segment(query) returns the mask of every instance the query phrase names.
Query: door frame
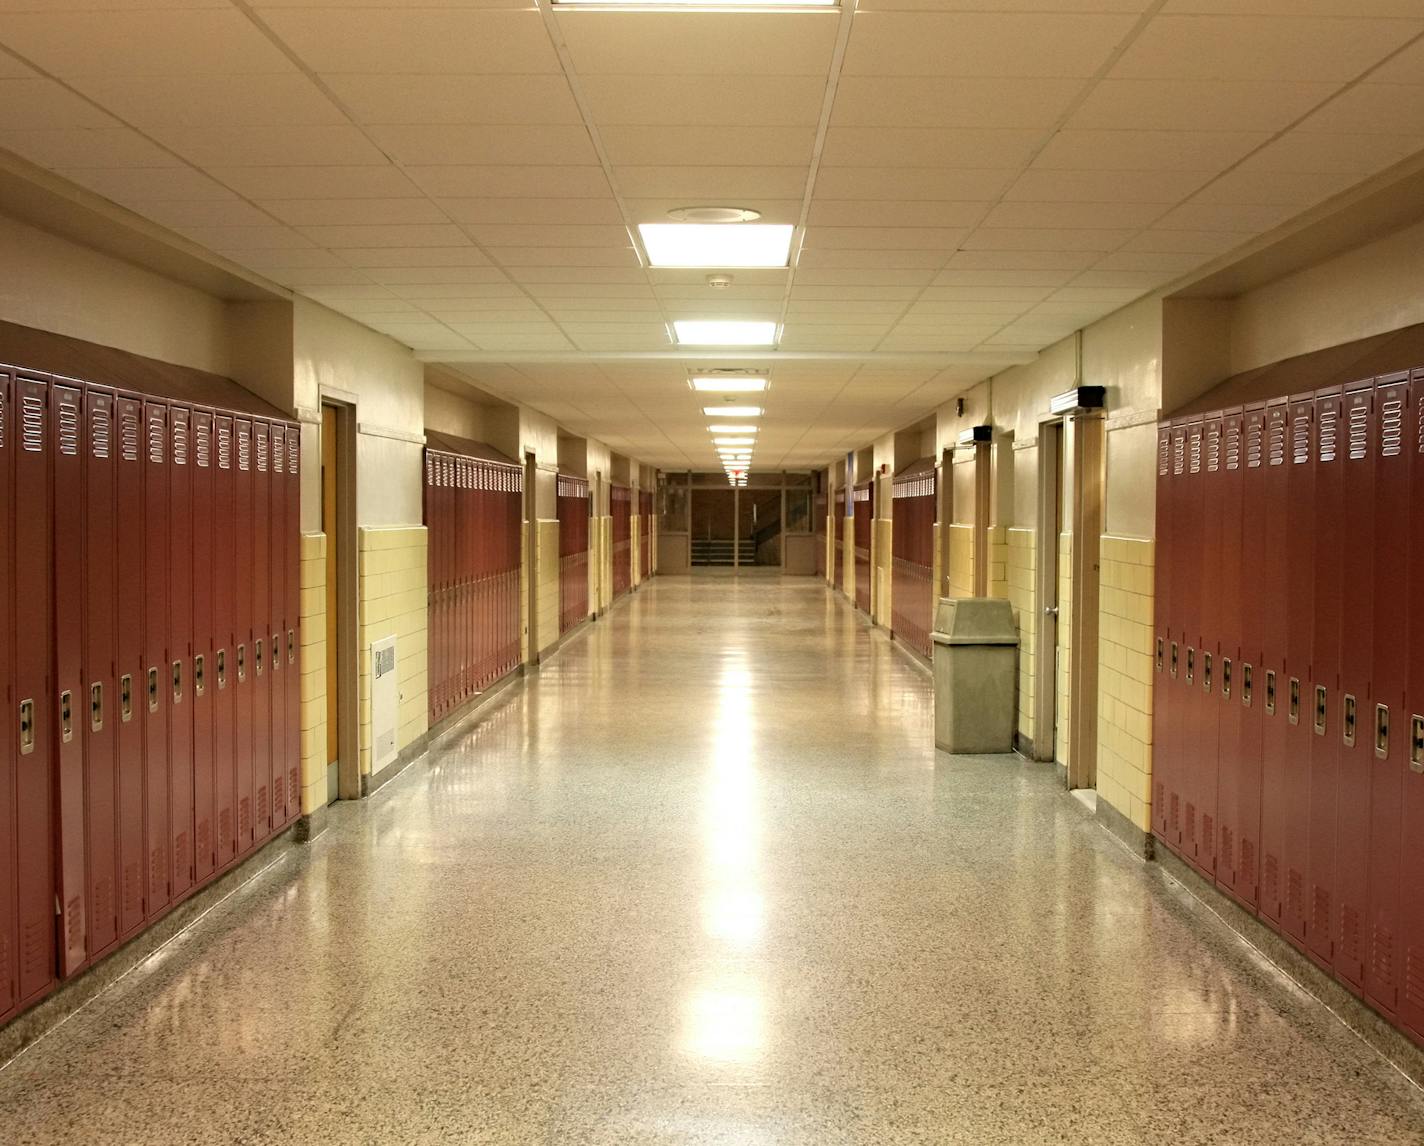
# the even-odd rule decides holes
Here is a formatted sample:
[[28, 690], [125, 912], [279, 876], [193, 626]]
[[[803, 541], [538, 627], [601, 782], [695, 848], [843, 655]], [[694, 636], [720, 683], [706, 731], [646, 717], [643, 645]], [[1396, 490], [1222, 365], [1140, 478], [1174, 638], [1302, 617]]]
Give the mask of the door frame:
[[1099, 661], [1100, 553], [1104, 522], [1106, 419], [1101, 408], [1074, 413], [1069, 419], [1071, 462], [1073, 471], [1072, 524], [1074, 543], [1072, 549], [1069, 754], [1067, 783], [1069, 788], [1096, 788], [1098, 731], [1097, 724]]
[[523, 457], [525, 552], [526, 603], [525, 618], [527, 649], [526, 665], [533, 667], [540, 663], [538, 636], [538, 537], [537, 492], [538, 464], [536, 453], [527, 450]]
[[1038, 525], [1036, 533], [1034, 646], [1035, 650], [1034, 687], [1033, 760], [1050, 762], [1056, 759], [1058, 650], [1059, 570], [1059, 536], [1061, 532], [1062, 474], [1064, 426], [1060, 419], [1040, 423], [1038, 431], [1038, 484], [1036, 514]]
[[[337, 586], [328, 590], [328, 601], [334, 597], [337, 603], [335, 664], [337, 668], [337, 681], [327, 681], [328, 690], [335, 688], [338, 720], [337, 797], [341, 800], [357, 800], [363, 796], [360, 769], [359, 692], [359, 551], [356, 477], [357, 413], [354, 398], [322, 390], [319, 396], [319, 476], [325, 467], [326, 411], [331, 411], [335, 425], [335, 468], [336, 537], [327, 532], [326, 542], [335, 555], [329, 566], [337, 570]], [[326, 532], [324, 488], [322, 492], [322, 529]]]

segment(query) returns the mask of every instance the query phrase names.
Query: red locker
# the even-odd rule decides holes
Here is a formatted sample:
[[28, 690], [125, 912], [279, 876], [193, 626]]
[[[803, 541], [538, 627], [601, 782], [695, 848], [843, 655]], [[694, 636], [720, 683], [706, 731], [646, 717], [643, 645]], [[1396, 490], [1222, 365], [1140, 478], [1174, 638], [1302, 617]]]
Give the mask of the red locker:
[[1262, 743], [1261, 851], [1262, 861], [1259, 905], [1264, 919], [1273, 926], [1284, 926], [1284, 910], [1288, 881], [1286, 810], [1290, 792], [1288, 766], [1291, 731], [1286, 660], [1294, 574], [1305, 572], [1290, 565], [1290, 483], [1293, 466], [1290, 450], [1290, 408], [1285, 398], [1268, 403], [1265, 410], [1265, 472], [1260, 481], [1265, 541], [1260, 579], [1263, 599], [1261, 613], [1261, 674], [1258, 691], [1261, 701]]
[[[1410, 545], [1407, 588], [1409, 600], [1416, 604], [1408, 610], [1407, 677], [1407, 701], [1408, 725], [1404, 732], [1404, 763], [1408, 766], [1403, 777], [1400, 925], [1401, 985], [1398, 1002], [1400, 1020], [1416, 1039], [1424, 1043], [1424, 892], [1424, 849], [1418, 845], [1424, 838], [1424, 608], [1418, 604], [1424, 601], [1424, 543]], [[1412, 538], [1424, 537], [1424, 370], [1414, 370], [1411, 380], [1410, 411], [1405, 430], [1406, 449], [1411, 455], [1407, 527]]]
[[214, 758], [214, 683], [213, 679], [214, 615], [213, 551], [215, 524], [215, 467], [214, 416], [211, 410], [193, 409], [192, 418], [191, 510], [189, 520], [191, 550], [185, 560], [192, 594], [190, 682], [192, 746], [193, 876], [196, 883], [204, 882], [216, 869]]
[[1156, 557], [1154, 573], [1154, 653], [1152, 751], [1152, 798], [1151, 819], [1153, 834], [1164, 843], [1168, 843], [1168, 790], [1174, 765], [1169, 736], [1173, 690], [1169, 688], [1168, 663], [1170, 618], [1172, 613], [1172, 574], [1175, 566], [1171, 490], [1172, 460], [1172, 429], [1169, 422], [1161, 422], [1157, 432], [1156, 521]]
[[1197, 722], [1200, 718], [1199, 676], [1200, 658], [1197, 646], [1200, 629], [1199, 594], [1201, 570], [1201, 541], [1203, 534], [1203, 498], [1204, 438], [1201, 418], [1186, 419], [1173, 430], [1180, 433], [1181, 473], [1174, 473], [1174, 573], [1173, 599], [1178, 619], [1178, 634], [1173, 652], [1177, 667], [1174, 683], [1177, 693], [1171, 706], [1175, 725], [1173, 737], [1178, 792], [1169, 794], [1169, 802], [1176, 795], [1176, 807], [1171, 809], [1173, 840], [1184, 859], [1195, 863], [1198, 823], [1196, 799], [1197, 771], [1200, 762]]
[[[1196, 543], [1190, 562], [1195, 566], [1195, 623], [1188, 633], [1190, 646], [1195, 648], [1195, 686], [1188, 710], [1192, 715], [1192, 749], [1189, 755], [1190, 799], [1187, 814], [1187, 858], [1210, 879], [1215, 877], [1218, 779], [1220, 760], [1218, 681], [1220, 673], [1220, 596], [1223, 585], [1221, 543], [1222, 520], [1224, 513], [1224, 416], [1218, 412], [1202, 418], [1200, 489], [1191, 502], [1201, 517], [1192, 535]], [[1192, 448], [1191, 426], [1187, 443]]]
[[1399, 957], [1402, 821], [1410, 710], [1406, 707], [1409, 628], [1420, 598], [1410, 599], [1408, 577], [1411, 554], [1409, 527], [1411, 465], [1410, 380], [1407, 371], [1377, 379], [1375, 395], [1375, 466], [1373, 496], [1375, 521], [1371, 586], [1373, 599], [1372, 701], [1361, 720], [1370, 737], [1368, 902], [1365, 928], [1367, 951], [1364, 969], [1364, 992], [1373, 1005], [1392, 1018], [1398, 1010], [1401, 961]]
[[270, 532], [271, 456], [270, 423], [253, 419], [254, 467], [252, 474], [252, 507], [249, 556], [246, 569], [251, 581], [251, 620], [252, 646], [250, 652], [251, 726], [251, 761], [254, 789], [252, 832], [254, 843], [262, 843], [271, 833], [272, 762], [271, 757], [271, 687], [268, 666], [270, 599]]
[[24, 1006], [46, 992], [53, 984], [55, 964], [55, 915], [52, 859], [55, 821], [52, 799], [56, 720], [52, 697], [52, 535], [50, 395], [46, 380], [18, 373], [13, 383], [17, 433], [13, 482], [14, 512], [13, 550], [15, 594], [12, 697], [17, 713], [15, 778], [17, 881], [18, 1006]]
[[250, 851], [254, 841], [253, 813], [256, 800], [256, 780], [253, 764], [253, 705], [254, 677], [252, 663], [253, 641], [252, 540], [254, 532], [253, 422], [246, 418], [235, 418], [234, 423], [235, 458], [234, 481], [234, 535], [232, 589], [233, 664], [231, 678], [234, 690], [233, 711], [236, 812], [236, 855], [241, 856]]
[[286, 681], [287, 791], [288, 802], [287, 815], [289, 821], [301, 815], [301, 678], [300, 643], [301, 551], [300, 486], [300, 425], [289, 422], [287, 429], [286, 522], [287, 539], [286, 600], [285, 610], [287, 673]]
[[1279, 586], [1266, 581], [1266, 474], [1266, 409], [1258, 404], [1243, 411], [1239, 558], [1236, 577], [1239, 588], [1240, 644], [1234, 691], [1236, 740], [1236, 780], [1234, 797], [1236, 844], [1230, 892], [1250, 909], [1259, 903], [1263, 739], [1263, 690], [1265, 681], [1264, 630], [1268, 595], [1280, 596]]
[[87, 922], [83, 714], [86, 709], [82, 659], [83, 654], [84, 524], [79, 508], [83, 503], [84, 479], [82, 385], [65, 379], [53, 379], [50, 388], [53, 506], [67, 509], [54, 515], [51, 529], [54, 561], [52, 590], [53, 692], [56, 716], [55, 758], [57, 770], [57, 895], [55, 904], [59, 917], [59, 965], [62, 978], [74, 974], [85, 963]]
[[115, 540], [116, 595], [115, 626], [117, 688], [115, 733], [119, 788], [120, 932], [123, 939], [140, 929], [147, 915], [144, 720], [144, 573], [145, 527], [143, 402], [137, 395], [119, 394], [116, 398], [116, 424], [118, 447], [115, 475], [117, 533]]
[[267, 655], [270, 693], [271, 825], [273, 831], [279, 830], [287, 822], [286, 705], [284, 660], [285, 572], [287, 556], [286, 485], [286, 427], [284, 423], [273, 422], [270, 429], [272, 458], [269, 509], [270, 529], [269, 570], [268, 646]]
[[233, 417], [220, 414], [214, 416], [213, 539], [211, 570], [214, 645], [212, 672], [213, 724], [213, 791], [216, 868], [223, 869], [238, 855], [237, 720], [236, 700], [237, 694], [236, 638], [238, 581], [237, 572], [237, 449], [236, 428]]
[[119, 932], [117, 887], [119, 883], [118, 830], [120, 805], [116, 748], [117, 697], [115, 675], [117, 598], [115, 487], [115, 397], [109, 390], [85, 386], [83, 426], [84, 472], [83, 517], [84, 542], [82, 616], [83, 641], [82, 668], [82, 732], [84, 740], [84, 783], [88, 902], [88, 952], [91, 959], [105, 953], [117, 940]]
[[194, 787], [191, 655], [193, 621], [192, 440], [192, 415], [189, 409], [175, 405], [169, 409], [170, 464], [169, 469], [169, 499], [167, 519], [169, 548], [168, 659], [164, 683], [170, 703], [169, 740], [171, 886], [174, 899], [188, 893], [194, 879]]
[[1220, 468], [1216, 478], [1216, 516], [1212, 526], [1216, 533], [1216, 575], [1209, 590], [1215, 601], [1214, 614], [1217, 663], [1214, 668], [1214, 690], [1211, 700], [1218, 732], [1218, 763], [1216, 780], [1215, 871], [1218, 884], [1235, 896], [1238, 874], [1242, 787], [1249, 783], [1240, 743], [1242, 713], [1238, 697], [1242, 656], [1242, 586], [1243, 445], [1244, 413], [1237, 407], [1223, 412]]
[[146, 880], [146, 911], [150, 919], [161, 913], [171, 900], [169, 818], [169, 715], [165, 684], [168, 675], [169, 575], [170, 553], [168, 541], [169, 483], [168, 409], [165, 403], [146, 398], [143, 404], [144, 426], [144, 649], [143, 703], [146, 841], [148, 861]]
[[1373, 714], [1373, 609], [1369, 600], [1374, 574], [1376, 437], [1373, 378], [1345, 388], [1339, 449], [1342, 492], [1340, 534], [1320, 539], [1338, 552], [1341, 588], [1335, 621], [1339, 645], [1339, 692], [1330, 714], [1337, 761], [1334, 836], [1334, 910], [1327, 922], [1336, 974], [1355, 990], [1363, 990], [1368, 896], [1371, 773], [1374, 769]]
[[11, 372], [0, 368], [0, 577], [4, 580], [5, 592], [0, 598], [0, 695], [6, 706], [7, 715], [0, 741], [0, 1021], [7, 1020], [17, 1003], [16, 872], [14, 803], [16, 750], [18, 743], [14, 694], [11, 688], [15, 594], [13, 560], [14, 501], [12, 487], [14, 459], [14, 426]]

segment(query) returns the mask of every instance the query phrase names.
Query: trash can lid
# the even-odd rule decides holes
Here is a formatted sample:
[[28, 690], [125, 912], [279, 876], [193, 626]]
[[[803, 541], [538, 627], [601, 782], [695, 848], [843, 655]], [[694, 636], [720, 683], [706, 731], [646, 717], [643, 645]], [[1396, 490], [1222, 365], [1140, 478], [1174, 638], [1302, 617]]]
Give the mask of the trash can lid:
[[1010, 603], [1003, 598], [942, 598], [937, 605], [935, 630], [932, 635], [933, 643], [945, 645], [1017, 645], [1019, 640]]

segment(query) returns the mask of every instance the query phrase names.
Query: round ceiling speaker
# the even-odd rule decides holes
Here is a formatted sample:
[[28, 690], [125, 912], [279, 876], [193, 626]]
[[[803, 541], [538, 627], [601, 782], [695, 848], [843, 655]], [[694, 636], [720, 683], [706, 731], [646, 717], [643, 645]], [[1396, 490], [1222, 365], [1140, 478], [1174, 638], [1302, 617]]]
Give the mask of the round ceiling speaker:
[[734, 223], [755, 221], [761, 217], [760, 212], [750, 209], [730, 207], [706, 206], [697, 206], [673, 209], [668, 212], [669, 217], [679, 222], [696, 223]]

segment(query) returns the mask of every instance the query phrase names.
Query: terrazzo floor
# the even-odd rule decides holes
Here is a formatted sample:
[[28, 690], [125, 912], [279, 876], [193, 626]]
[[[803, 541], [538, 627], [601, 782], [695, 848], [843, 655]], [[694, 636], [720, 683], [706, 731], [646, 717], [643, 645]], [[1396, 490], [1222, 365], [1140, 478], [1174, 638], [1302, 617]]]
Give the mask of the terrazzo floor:
[[0, 1141], [7, 1143], [1144, 1143], [1424, 1143], [1424, 1102], [1410, 1083], [1199, 909], [1162, 872], [1131, 857], [1056, 785], [1052, 769], [1010, 757], [952, 757], [934, 752], [930, 681], [815, 581], [725, 578], [660, 578], [573, 641], [476, 724], [459, 728], [367, 802], [334, 808], [329, 831], [245, 885], [158, 954], [0, 1071]]

